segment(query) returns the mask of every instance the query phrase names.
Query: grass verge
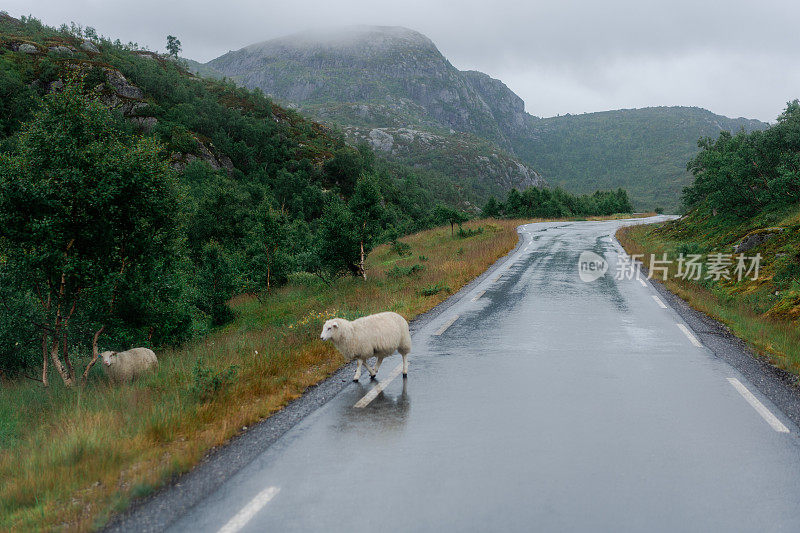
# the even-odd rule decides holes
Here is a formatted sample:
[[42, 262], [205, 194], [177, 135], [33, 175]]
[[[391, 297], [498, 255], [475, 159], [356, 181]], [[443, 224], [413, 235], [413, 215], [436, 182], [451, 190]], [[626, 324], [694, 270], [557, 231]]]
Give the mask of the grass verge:
[[644, 266], [650, 269], [652, 258], [661, 259], [665, 253], [671, 261], [666, 281], [658, 280], [694, 308], [722, 322], [738, 337], [746, 341], [754, 351], [773, 365], [800, 376], [800, 290], [798, 280], [782, 280], [783, 264], [800, 250], [800, 233], [790, 223], [783, 232], [768, 242], [748, 251], [747, 255], [762, 254], [762, 269], [758, 280], [746, 279], [739, 281], [735, 279], [715, 281], [711, 279], [690, 280], [677, 277], [677, 258], [680, 253], [701, 255], [706, 257], [711, 253], [731, 253], [732, 245], [755, 229], [751, 225], [731, 226], [718, 223], [699, 212], [682, 221], [664, 224], [622, 227], [616, 236], [629, 255], [641, 255]]
[[92, 530], [104, 525], [112, 514], [125, 508], [132, 498], [144, 496], [196, 464], [210, 448], [222, 444], [246, 427], [270, 415], [345, 363], [332, 347], [317, 340], [322, 321], [335, 315], [349, 318], [384, 310], [392, 310], [410, 319], [432, 308], [486, 269], [516, 245], [518, 220], [469, 221], [464, 230], [477, 230], [467, 237], [451, 236], [449, 227], [430, 230], [401, 239], [407, 246], [380, 246], [368, 256], [368, 281], [345, 277], [328, 286], [310, 275], [294, 275], [289, 285], [260, 298], [242, 295], [231, 301], [236, 317], [231, 324], [181, 348], [159, 352], [159, 371], [132, 384], [113, 387], [99, 374], [84, 388], [67, 389], [55, 382], [47, 390], [32, 382], [3, 382], [0, 391], [0, 530]]

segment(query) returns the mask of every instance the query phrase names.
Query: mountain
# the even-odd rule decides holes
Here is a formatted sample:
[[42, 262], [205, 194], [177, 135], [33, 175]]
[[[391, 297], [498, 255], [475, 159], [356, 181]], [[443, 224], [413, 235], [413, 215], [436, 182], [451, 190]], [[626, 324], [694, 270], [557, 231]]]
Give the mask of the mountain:
[[[301, 33], [252, 45], [226, 54], [203, 65], [189, 67], [202, 75], [201, 67], [231, 78], [247, 88], [259, 88], [276, 100], [299, 108], [316, 119], [345, 126], [351, 140], [367, 139], [375, 149], [403, 146], [402, 150], [386, 150], [386, 157], [417, 165], [422, 158], [454, 163], [438, 165], [458, 176], [472, 175], [484, 182], [487, 191], [497, 193], [511, 186], [520, 188], [544, 184], [536, 172], [513, 156], [510, 139], [504, 132], [505, 117], [495, 116], [492, 106], [483, 97], [484, 85], [492, 85], [472, 73], [465, 74], [454, 67], [425, 35], [404, 28], [358, 26], [345, 28]], [[391, 136], [392, 143], [373, 141]], [[434, 141], [409, 142], [409, 137]], [[467, 148], [452, 157], [455, 147]], [[521, 100], [499, 106], [519, 106]], [[438, 146], [433, 153], [425, 144]], [[509, 91], [510, 99], [518, 98]]]
[[322, 122], [339, 125], [351, 141], [365, 140], [388, 158], [428, 168], [434, 161], [439, 169], [459, 177], [475, 176], [484, 187], [481, 196], [513, 186], [518, 188], [549, 182], [575, 192], [589, 192], [599, 188], [627, 187], [637, 208], [650, 209], [659, 206], [671, 211], [679, 210], [681, 189], [692, 182], [685, 163], [697, 152], [697, 139], [727, 131], [763, 129], [768, 124], [748, 119], [732, 119], [693, 107], [662, 107], [540, 118], [527, 114], [524, 101], [501, 81], [477, 71], [459, 71], [443, 56], [432, 41], [420, 33], [401, 27], [360, 26], [304, 32], [255, 44], [192, 68], [197, 72], [229, 77], [245, 87], [256, 88]]
[[432, 119], [441, 125], [459, 131], [473, 133], [502, 144], [506, 142], [490, 109], [469, 81], [451, 65], [428, 38], [418, 32], [398, 27], [379, 27], [358, 26], [338, 29], [301, 33], [252, 45], [212, 60], [208, 65], [217, 71], [240, 82], [244, 86], [261, 89], [278, 99], [303, 105], [337, 102], [353, 102], [385, 105], [404, 114], [417, 115], [422, 119]]
[[758, 130], [766, 128], [767, 124], [756, 120], [740, 118], [731, 119], [697, 107], [654, 107], [562, 116], [529, 121], [530, 130], [527, 135], [516, 138], [514, 145], [518, 155], [544, 175], [550, 183], [561, 186], [573, 192], [588, 193], [595, 190], [622, 187], [627, 189], [639, 210], [660, 207], [673, 212], [679, 209], [682, 190], [694, 180], [686, 168], [687, 163], [698, 151], [697, 140], [702, 137], [717, 137], [721, 131]]

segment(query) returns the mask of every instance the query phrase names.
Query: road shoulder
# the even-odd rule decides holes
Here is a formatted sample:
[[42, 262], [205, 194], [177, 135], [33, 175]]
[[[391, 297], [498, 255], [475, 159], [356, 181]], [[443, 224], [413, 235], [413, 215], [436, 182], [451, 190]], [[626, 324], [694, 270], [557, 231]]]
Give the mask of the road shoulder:
[[[742, 374], [758, 391], [775, 404], [795, 425], [800, 426], [800, 394], [797, 377], [770, 364], [750, 349], [746, 342], [733, 334], [727, 326], [702, 312], [693, 308], [684, 300], [656, 280], [650, 279], [649, 284], [658, 293], [659, 297], [683, 319], [703, 345]], [[648, 276], [647, 268], [641, 267], [643, 275]]]

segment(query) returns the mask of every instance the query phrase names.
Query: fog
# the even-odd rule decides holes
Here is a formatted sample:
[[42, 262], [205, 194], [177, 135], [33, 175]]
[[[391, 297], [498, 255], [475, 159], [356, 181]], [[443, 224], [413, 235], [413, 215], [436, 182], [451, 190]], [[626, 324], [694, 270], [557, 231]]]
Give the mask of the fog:
[[337, 25], [369, 24], [406, 26], [426, 34], [458, 69], [477, 69], [501, 80], [524, 99], [528, 112], [540, 116], [661, 105], [700, 106], [724, 115], [773, 121], [788, 101], [800, 96], [800, 34], [795, 27], [800, 15], [800, 3], [772, 1], [754, 3], [677, 1], [665, 2], [610, 0], [605, 2], [549, 1], [513, 2], [508, 0], [449, 2], [431, 0], [384, 3], [360, 0], [272, 2], [248, 0], [224, 3], [197, 0], [192, 2], [139, 2], [39, 0], [35, 3], [7, 0], [2, 7], [13, 16], [31, 14], [52, 26], [71, 21], [96, 28], [101, 34], [163, 52], [168, 33], [177, 36], [183, 44], [182, 56], [204, 62], [252, 43], [308, 29]]

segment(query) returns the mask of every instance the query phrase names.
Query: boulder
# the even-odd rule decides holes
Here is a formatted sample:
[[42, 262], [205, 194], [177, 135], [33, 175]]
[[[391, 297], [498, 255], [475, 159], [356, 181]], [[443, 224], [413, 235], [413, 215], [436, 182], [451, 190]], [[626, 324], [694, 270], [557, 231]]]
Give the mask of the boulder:
[[144, 98], [144, 94], [141, 89], [129, 83], [122, 73], [116, 70], [108, 70], [106, 73], [106, 78], [109, 84], [117, 95], [124, 98], [140, 100]]
[[235, 168], [230, 158], [216, 149], [211, 142], [205, 143], [195, 136], [196, 148], [194, 153], [182, 153], [176, 152], [171, 155], [171, 165], [177, 170], [182, 172], [188, 164], [194, 161], [199, 160], [203, 161], [215, 170], [224, 170], [230, 174]]
[[39, 49], [35, 46], [31, 44], [27, 43], [23, 43], [21, 44], [20, 44], [17, 50], [22, 53], [29, 54], [35, 54], [39, 53]]
[[734, 246], [734, 253], [743, 253], [766, 242], [779, 233], [783, 231], [783, 228], [777, 227], [773, 227], [771, 228], [765, 228], [753, 231], [744, 237], [738, 244]]
[[84, 40], [80, 46], [81, 49], [87, 52], [92, 53], [99, 53], [99, 50], [97, 46], [92, 42], [88, 40]]
[[65, 57], [73, 57], [73, 50], [68, 47], [60, 45], [56, 45], [58, 46], [54, 46], [47, 48], [50, 52], [58, 56]]
[[158, 119], [154, 117], [141, 117], [135, 116], [127, 119], [138, 128], [142, 133], [149, 134], [153, 129], [158, 122]]

